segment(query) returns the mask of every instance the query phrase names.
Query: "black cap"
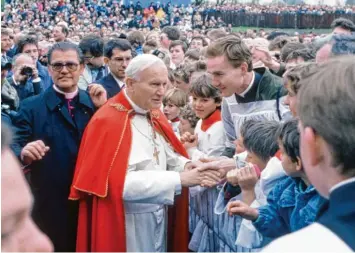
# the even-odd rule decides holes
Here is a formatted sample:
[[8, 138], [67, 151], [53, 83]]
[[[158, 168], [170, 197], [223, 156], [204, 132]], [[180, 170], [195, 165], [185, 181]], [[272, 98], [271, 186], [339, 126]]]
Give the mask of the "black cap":
[[11, 62], [7, 62], [2, 59], [1, 62], [1, 70], [9, 70], [13, 67], [12, 66]]

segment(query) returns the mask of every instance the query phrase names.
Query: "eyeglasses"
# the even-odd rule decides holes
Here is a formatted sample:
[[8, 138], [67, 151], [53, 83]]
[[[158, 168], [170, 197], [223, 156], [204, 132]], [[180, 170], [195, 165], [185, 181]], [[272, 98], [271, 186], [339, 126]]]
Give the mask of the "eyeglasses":
[[62, 71], [65, 66], [69, 72], [73, 72], [77, 70], [79, 65], [79, 64], [71, 62], [69, 62], [63, 63], [60, 62], [51, 64], [50, 65], [54, 71], [58, 72]]

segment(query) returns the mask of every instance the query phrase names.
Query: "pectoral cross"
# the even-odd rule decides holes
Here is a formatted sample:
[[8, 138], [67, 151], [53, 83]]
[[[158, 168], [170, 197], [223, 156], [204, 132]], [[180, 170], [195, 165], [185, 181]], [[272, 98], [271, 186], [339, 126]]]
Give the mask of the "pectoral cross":
[[154, 150], [153, 156], [154, 156], [157, 163], [159, 166], [159, 153], [160, 153], [157, 148], [155, 145]]

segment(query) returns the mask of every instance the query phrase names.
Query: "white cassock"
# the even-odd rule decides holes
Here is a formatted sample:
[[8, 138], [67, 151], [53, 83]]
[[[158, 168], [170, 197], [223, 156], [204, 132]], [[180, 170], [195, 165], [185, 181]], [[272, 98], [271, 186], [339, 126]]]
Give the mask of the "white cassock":
[[[172, 205], [174, 202], [174, 196], [181, 193], [181, 184], [179, 172], [183, 171], [185, 165], [189, 160], [175, 153], [170, 145], [165, 140], [162, 136], [156, 133], [155, 144], [153, 141], [153, 132], [150, 123], [145, 115], [136, 114], [131, 120], [132, 132], [132, 143], [123, 196], [125, 207], [126, 239], [127, 251], [144, 252], [166, 252], [167, 224], [167, 218], [166, 205]], [[137, 106], [127, 97], [133, 108], [138, 113], [147, 113]], [[158, 160], [154, 156], [154, 146], [159, 151]]]

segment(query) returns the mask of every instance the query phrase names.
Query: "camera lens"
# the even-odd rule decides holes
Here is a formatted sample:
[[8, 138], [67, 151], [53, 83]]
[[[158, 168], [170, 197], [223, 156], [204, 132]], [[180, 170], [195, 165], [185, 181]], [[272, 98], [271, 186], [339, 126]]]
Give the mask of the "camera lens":
[[26, 75], [27, 77], [31, 77], [33, 75], [33, 71], [31, 67], [24, 67], [21, 72], [21, 75]]

